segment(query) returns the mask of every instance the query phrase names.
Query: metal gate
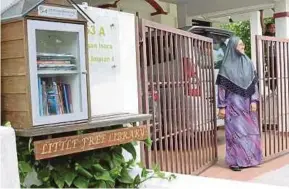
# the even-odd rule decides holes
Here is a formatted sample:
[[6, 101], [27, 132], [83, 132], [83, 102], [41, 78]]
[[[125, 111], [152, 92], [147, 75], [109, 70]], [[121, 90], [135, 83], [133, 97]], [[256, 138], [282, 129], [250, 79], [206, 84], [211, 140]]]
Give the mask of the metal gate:
[[146, 150], [144, 154], [146, 163], [149, 168], [154, 164], [160, 165], [161, 170], [170, 172], [188, 174], [197, 174], [201, 172], [217, 161], [216, 113], [214, 95], [215, 97], [214, 73], [212, 45], [212, 40], [210, 39], [146, 20], [140, 18], [138, 32], [140, 37], [139, 42], [139, 57], [140, 63], [138, 66], [139, 80], [140, 108], [142, 113], [150, 113], [154, 116], [150, 123], [150, 129], [152, 141], [151, 149]]
[[260, 113], [260, 128], [262, 132], [263, 145], [265, 161], [275, 158], [289, 151], [289, 116], [289, 76], [288, 78], [289, 70], [289, 39], [281, 39], [273, 37], [258, 36], [256, 37], [257, 63], [257, 69], [260, 79], [259, 89], [261, 94]]

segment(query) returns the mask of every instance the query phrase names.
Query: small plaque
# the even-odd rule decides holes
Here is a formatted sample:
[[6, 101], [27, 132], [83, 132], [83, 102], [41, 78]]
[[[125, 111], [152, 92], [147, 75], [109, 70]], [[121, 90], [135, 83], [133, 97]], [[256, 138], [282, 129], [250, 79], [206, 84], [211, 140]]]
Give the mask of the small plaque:
[[96, 132], [87, 134], [83, 134], [75, 136], [56, 138], [45, 140], [35, 141], [34, 144], [35, 156], [36, 160], [46, 159], [55, 157], [65, 155], [87, 151], [116, 145], [128, 143], [134, 141], [144, 140], [149, 137], [149, 126], [140, 126], [134, 127], [124, 128], [106, 131], [100, 132]]
[[77, 19], [78, 17], [78, 13], [76, 9], [66, 8], [60, 7], [56, 7], [43, 5], [39, 5], [38, 8], [38, 15], [40, 16], [49, 17], [58, 18], [73, 19]]

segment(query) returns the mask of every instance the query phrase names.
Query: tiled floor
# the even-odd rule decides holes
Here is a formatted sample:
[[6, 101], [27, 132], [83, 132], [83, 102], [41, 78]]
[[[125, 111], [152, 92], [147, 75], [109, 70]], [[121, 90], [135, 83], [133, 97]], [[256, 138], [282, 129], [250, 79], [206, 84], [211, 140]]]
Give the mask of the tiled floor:
[[[206, 177], [220, 178], [233, 180], [244, 181], [249, 181], [251, 180], [261, 182], [269, 176], [265, 174], [270, 172], [271, 175], [276, 173], [270, 171], [279, 170], [283, 170], [278, 172], [277, 171], [276, 175], [279, 174], [286, 172], [286, 170], [288, 171], [287, 176], [288, 179], [289, 175], [289, 167], [285, 170], [282, 168], [288, 164], [289, 164], [289, 155], [285, 155], [278, 158], [270, 161], [263, 164], [258, 167], [245, 169], [240, 172], [234, 172], [227, 168], [224, 161], [225, 147], [224, 134], [222, 131], [218, 133], [219, 135], [219, 146], [218, 148], [219, 160], [216, 165], [212, 166], [200, 175]], [[285, 186], [289, 186], [289, 183]], [[274, 181], [272, 180], [271, 184]], [[256, 180], [253, 179], [256, 178]]]

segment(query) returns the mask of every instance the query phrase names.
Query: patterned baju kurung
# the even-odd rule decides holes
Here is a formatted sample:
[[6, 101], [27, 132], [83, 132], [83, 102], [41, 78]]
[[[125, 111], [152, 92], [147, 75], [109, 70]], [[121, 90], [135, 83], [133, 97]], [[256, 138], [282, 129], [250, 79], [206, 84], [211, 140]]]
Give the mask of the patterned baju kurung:
[[255, 92], [250, 98], [246, 98], [231, 92], [221, 87], [223, 86], [218, 86], [218, 108], [225, 108], [225, 128], [226, 146], [226, 150], [225, 161], [228, 166], [249, 167], [256, 166], [260, 164], [262, 160], [262, 155], [261, 140], [258, 121], [258, 116], [257, 112], [251, 112], [250, 107], [251, 102], [258, 102], [259, 100], [258, 88], [255, 85]]

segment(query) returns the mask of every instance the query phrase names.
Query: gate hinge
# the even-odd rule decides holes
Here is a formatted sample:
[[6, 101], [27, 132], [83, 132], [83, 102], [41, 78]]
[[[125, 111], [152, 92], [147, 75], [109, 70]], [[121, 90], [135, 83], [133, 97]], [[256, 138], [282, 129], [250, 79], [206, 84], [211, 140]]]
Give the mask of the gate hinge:
[[141, 36], [139, 39], [139, 44], [143, 44], [143, 38]]

